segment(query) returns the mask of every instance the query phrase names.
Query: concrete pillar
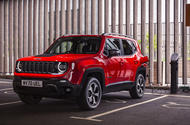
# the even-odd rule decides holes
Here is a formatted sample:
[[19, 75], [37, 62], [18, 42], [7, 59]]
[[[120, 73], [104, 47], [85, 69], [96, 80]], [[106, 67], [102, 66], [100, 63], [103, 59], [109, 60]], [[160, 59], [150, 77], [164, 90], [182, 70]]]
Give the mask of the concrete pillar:
[[137, 39], [137, 24], [138, 10], [138, 0], [134, 0], [133, 7], [134, 12], [133, 21], [133, 38], [136, 39]]
[[49, 34], [50, 38], [50, 44], [53, 43], [53, 42], [55, 38], [55, 30], [54, 23], [55, 21], [54, 20], [55, 16], [54, 11], [55, 13], [54, 9], [55, 5], [55, 0], [50, 0], [50, 7], [49, 5], [50, 11], [50, 15], [49, 26], [49, 30], [50, 36]]
[[24, 0], [23, 3], [23, 53], [24, 51], [23, 55], [24, 57], [28, 56], [28, 0]]
[[59, 37], [60, 37], [60, 11], [59, 13], [60, 8], [59, 10], [60, 2], [59, 0], [55, 0], [55, 15], [56, 13], [55, 18], [55, 23], [56, 27], [55, 32], [56, 37], [55, 35], [56, 39]]
[[179, 4], [179, 0], [174, 0], [174, 52], [177, 53], [179, 52], [179, 23], [178, 18], [179, 14], [178, 13], [179, 7], [178, 6]]
[[65, 6], [66, 2], [67, 1], [63, 0], [61, 2], [61, 35], [64, 35], [66, 32], [66, 24], [65, 11]]
[[18, 32], [18, 0], [14, 0], [14, 4], [13, 9], [14, 7], [14, 12], [13, 16], [15, 16], [13, 18], [14, 22], [13, 20], [14, 26], [13, 30], [14, 28], [14, 37], [13, 35], [14, 39], [14, 60], [16, 61], [18, 58], [18, 35], [19, 37]]
[[124, 6], [123, 8], [124, 1], [123, 0], [119, 0], [119, 32], [120, 34], [124, 34], [124, 30], [123, 32], [124, 28], [122, 27], [124, 27], [123, 20], [123, 14]]
[[71, 8], [71, 0], [67, 0], [67, 34], [71, 34], [72, 32], [72, 21]]
[[112, 32], [115, 33], [116, 33], [116, 0], [112, 0]]
[[90, 14], [91, 16], [90, 12], [91, 8], [90, 10], [91, 6], [91, 3], [90, 5], [91, 1], [92, 0], [86, 0], [85, 3], [85, 33], [87, 34], [91, 34], [90, 20]]
[[170, 0], [167, 0], [166, 3], [166, 19], [165, 17], [166, 21], [166, 27], [164, 28], [166, 28], [165, 32], [166, 30], [166, 35], [165, 48], [166, 52], [165, 50], [165, 56], [166, 60], [165, 65], [166, 66], [165, 71], [166, 81], [165, 79], [166, 83], [166, 84], [170, 84]]
[[37, 55], [38, 53], [38, 43], [37, 45], [38, 41], [37, 43], [38, 39], [38, 0], [34, 0], [33, 9], [33, 55]]
[[8, 44], [9, 44], [8, 48], [9, 54], [9, 73], [13, 73], [14, 69], [14, 65], [13, 54], [13, 43], [14, 45], [13, 40], [13, 12], [14, 14], [13, 9], [13, 0], [10, 0], [9, 3], [9, 40]]
[[149, 82], [151, 86], [154, 82], [154, 38], [153, 40], [154, 36], [153, 19], [153, 0], [149, 0]]
[[162, 11], [161, 7], [162, 5], [161, 1], [163, 0], [158, 0], [157, 3], [157, 81], [159, 85], [162, 84], [162, 32], [163, 34], [162, 29], [162, 21], [161, 19], [162, 15]]
[[182, 31], [182, 58], [183, 66], [182, 64], [183, 68], [182, 72], [183, 78], [183, 84], [187, 84], [187, 67], [188, 69], [187, 64], [187, 32], [186, 21], [186, 17], [185, 19], [186, 11], [185, 13], [186, 8], [187, 0], [182, 0], [183, 8], [183, 16]]
[[8, 74], [9, 72], [9, 49], [8, 51], [9, 45], [9, 1], [3, 1], [5, 2], [4, 5], [4, 14], [5, 12], [4, 19], [4, 54], [5, 52], [4, 61], [4, 68], [5, 74]]
[[165, 71], [166, 74], [164, 75], [166, 76], [165, 78], [166, 84], [170, 84], [170, 75], [171, 77], [170, 73], [171, 75], [170, 68], [170, 0], [167, 0], [165, 6], [166, 4], [166, 18], [165, 16], [166, 22], [166, 31], [165, 29], [166, 33], [164, 34], [166, 34], [165, 49], [166, 49], [165, 54], [165, 61], [166, 59], [165, 64], [165, 68], [166, 66]]
[[77, 0], [73, 0], [73, 33], [76, 34], [78, 33], [78, 17], [77, 19], [78, 15], [77, 17], [78, 13], [77, 15], [78, 10], [77, 5]]
[[92, 12], [91, 17], [92, 21], [91, 19], [92, 25], [92, 31], [91, 29], [92, 33], [92, 34], [96, 34], [97, 32], [97, 22], [96, 24], [97, 18], [97, 0], [92, 0], [91, 4], [92, 2]]
[[49, 10], [48, 12], [49, 5], [49, 1], [47, 1], [45, 0], [44, 3], [44, 52], [49, 46]]
[[84, 34], [84, 0], [79, 0], [80, 4], [79, 2], [79, 24], [80, 22], [79, 27], [79, 32], [80, 34]]
[[38, 53], [41, 54], [45, 51], [43, 51], [44, 49], [44, 0], [40, 0], [39, 3], [39, 25], [38, 23], [39, 27], [39, 34], [38, 49]]
[[1, 52], [0, 57], [0, 75], [3, 75], [4, 71], [4, 67], [3, 69], [4, 65], [4, 1], [1, 0], [0, 3], [0, 18], [1, 16], [0, 21], [0, 54]]
[[103, 29], [103, 19], [104, 15], [103, 17], [104, 12], [103, 11], [103, 6], [104, 2], [103, 4], [104, 0], [98, 0], [98, 9], [99, 7], [98, 12], [98, 33], [101, 34], [104, 32]]
[[127, 0], [126, 3], [126, 34], [129, 35], [130, 35], [130, 1], [132, 0]]
[[141, 51], [144, 56], [146, 53], [146, 34], [145, 27], [146, 13], [145, 11], [146, 7], [146, 0], [141, 0]]
[[109, 31], [109, 27], [110, 13], [109, 8], [110, 0], [105, 0], [105, 32], [107, 33], [111, 32]]
[[28, 3], [29, 1], [28, 15], [28, 25], [29, 23], [28, 28], [28, 52], [29, 56], [33, 55], [33, 0], [29, 0]]
[[18, 44], [18, 48], [19, 58], [23, 57], [23, 0], [19, 0], [18, 3], [19, 1], [18, 10], [19, 8], [18, 13], [19, 11], [18, 16], [18, 28], [19, 34], [18, 39], [19, 37]]

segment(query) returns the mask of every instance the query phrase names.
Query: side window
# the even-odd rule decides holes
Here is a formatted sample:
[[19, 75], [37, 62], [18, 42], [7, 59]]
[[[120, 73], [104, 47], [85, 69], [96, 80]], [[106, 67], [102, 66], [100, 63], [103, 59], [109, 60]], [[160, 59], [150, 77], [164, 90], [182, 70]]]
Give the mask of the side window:
[[137, 49], [133, 41], [127, 40], [131, 46], [134, 53], [135, 51], [136, 53]]
[[129, 55], [133, 54], [133, 49], [131, 45], [129, 44], [127, 40], [122, 40], [123, 47], [124, 53], [124, 55]]
[[121, 49], [119, 42], [119, 40], [117, 39], [106, 39], [106, 41], [104, 49], [104, 54], [106, 55], [110, 54], [108, 53], [110, 49], [111, 51], [112, 49], [120, 51], [120, 47]]

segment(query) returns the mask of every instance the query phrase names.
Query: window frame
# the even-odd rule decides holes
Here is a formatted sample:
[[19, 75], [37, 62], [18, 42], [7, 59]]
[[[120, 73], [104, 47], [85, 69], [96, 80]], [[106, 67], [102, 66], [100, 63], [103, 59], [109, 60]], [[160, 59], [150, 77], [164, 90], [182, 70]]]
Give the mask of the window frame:
[[[105, 40], [105, 44], [103, 48], [103, 55], [105, 56], [109, 56], [104, 53], [105, 47], [107, 47], [108, 44], [107, 41], [108, 40], [110, 39], [111, 41], [116, 39], [119, 43], [120, 47], [120, 48], [116, 45], [119, 51], [120, 51], [120, 55], [116, 56], [116, 57], [124, 55], [123, 54], [123, 47], [121, 42], [122, 42], [120, 38], [106, 38]], [[114, 44], [115, 44], [115, 43], [114, 42]], [[108, 50], [107, 49], [107, 51], [108, 51]]]
[[[122, 46], [122, 50], [123, 50], [122, 52], [122, 56], [130, 56], [134, 55], [137, 51], [137, 48], [133, 42], [133, 41], [132, 41], [128, 39], [121, 39], [123, 38], [120, 39]], [[127, 55], [124, 53], [123, 40], [127, 42], [131, 47], [132, 51], [132, 54]], [[133, 43], [134, 47], [136, 48], [135, 51], [132, 49], [133, 48], [131, 44], [130, 45], [129, 40], [132, 44]]]

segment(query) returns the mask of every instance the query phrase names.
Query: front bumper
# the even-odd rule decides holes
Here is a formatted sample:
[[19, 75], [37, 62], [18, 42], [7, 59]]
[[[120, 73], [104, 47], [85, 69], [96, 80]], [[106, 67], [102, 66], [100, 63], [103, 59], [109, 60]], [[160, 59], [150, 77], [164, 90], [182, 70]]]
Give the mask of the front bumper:
[[[66, 80], [61, 80], [53, 78], [49, 79], [35, 78], [31, 78], [19, 77], [15, 76], [13, 82], [13, 87], [15, 92], [19, 94], [23, 94], [34, 95], [38, 96], [47, 97], [62, 98], [68, 96], [79, 96], [81, 88], [80, 85], [75, 85], [70, 83]], [[39, 80], [43, 82], [43, 86], [42, 88], [30, 87], [26, 87], [21, 85], [21, 80]]]

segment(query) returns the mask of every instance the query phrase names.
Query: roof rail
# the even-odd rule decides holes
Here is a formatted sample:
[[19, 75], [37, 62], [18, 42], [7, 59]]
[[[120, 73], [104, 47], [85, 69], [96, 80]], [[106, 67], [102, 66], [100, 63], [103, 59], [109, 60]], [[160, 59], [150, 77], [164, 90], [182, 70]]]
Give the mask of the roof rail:
[[112, 33], [102, 33], [103, 36], [111, 35], [114, 36], [121, 36], [125, 37], [132, 38], [132, 36], [122, 34]]

